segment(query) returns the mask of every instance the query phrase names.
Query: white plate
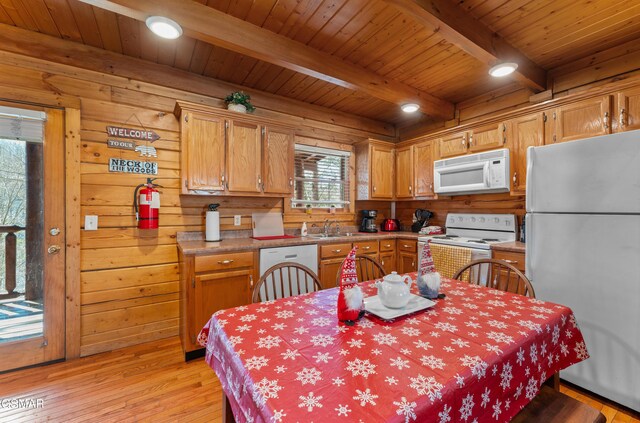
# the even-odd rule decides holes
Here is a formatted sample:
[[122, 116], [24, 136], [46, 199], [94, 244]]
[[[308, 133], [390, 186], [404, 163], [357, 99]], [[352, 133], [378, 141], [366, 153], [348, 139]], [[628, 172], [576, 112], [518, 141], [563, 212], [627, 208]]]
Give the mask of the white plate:
[[417, 295], [411, 294], [411, 298], [408, 303], [404, 308], [395, 309], [386, 307], [382, 304], [380, 299], [377, 295], [365, 298], [365, 310], [370, 313], [375, 315], [385, 320], [393, 319], [430, 308], [436, 304], [435, 302]]

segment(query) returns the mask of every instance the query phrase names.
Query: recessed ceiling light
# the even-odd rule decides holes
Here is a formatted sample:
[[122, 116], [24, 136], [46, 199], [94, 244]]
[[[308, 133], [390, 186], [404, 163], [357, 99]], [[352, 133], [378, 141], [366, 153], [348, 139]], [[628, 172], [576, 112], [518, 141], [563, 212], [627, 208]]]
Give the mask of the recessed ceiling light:
[[419, 110], [420, 107], [419, 104], [413, 103], [402, 104], [401, 107], [402, 111], [406, 113], [413, 113]]
[[181, 36], [183, 32], [182, 29], [178, 23], [168, 18], [160, 16], [151, 16], [146, 19], [146, 26], [155, 34], [163, 38], [170, 39], [175, 39]]
[[518, 64], [513, 62], [504, 62], [506, 63], [501, 63], [494, 66], [489, 70], [489, 74], [494, 77], [501, 77], [506, 76], [514, 72], [518, 68]]

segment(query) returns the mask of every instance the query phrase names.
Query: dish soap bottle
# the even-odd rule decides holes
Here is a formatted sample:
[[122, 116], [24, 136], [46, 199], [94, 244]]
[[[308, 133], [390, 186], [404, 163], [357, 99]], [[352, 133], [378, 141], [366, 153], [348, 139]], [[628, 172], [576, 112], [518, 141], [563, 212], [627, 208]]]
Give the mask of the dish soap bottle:
[[306, 237], [308, 235], [308, 231], [307, 227], [306, 222], [303, 222], [301, 230], [301, 235], [302, 237]]

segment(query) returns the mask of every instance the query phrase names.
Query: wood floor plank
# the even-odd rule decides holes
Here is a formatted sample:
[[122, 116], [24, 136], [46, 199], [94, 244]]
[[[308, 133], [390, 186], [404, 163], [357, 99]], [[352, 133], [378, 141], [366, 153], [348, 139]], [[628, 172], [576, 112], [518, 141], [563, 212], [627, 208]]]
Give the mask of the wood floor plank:
[[[34, 409], [0, 409], [0, 422], [30, 423], [35, 421], [94, 422], [190, 422], [218, 422], [222, 421], [221, 387], [213, 371], [200, 359], [185, 363], [178, 337], [173, 337], [60, 363], [7, 373], [0, 375], [0, 398], [43, 398], [45, 407]], [[640, 423], [638, 416], [629, 410], [568, 384], [562, 384], [560, 388], [563, 393], [601, 410], [609, 423]]]

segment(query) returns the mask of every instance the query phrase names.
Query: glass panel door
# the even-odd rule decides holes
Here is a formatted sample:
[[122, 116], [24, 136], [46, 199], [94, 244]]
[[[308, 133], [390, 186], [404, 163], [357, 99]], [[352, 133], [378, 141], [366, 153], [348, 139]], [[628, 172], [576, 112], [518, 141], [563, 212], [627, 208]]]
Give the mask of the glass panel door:
[[0, 372], [56, 359], [64, 356], [64, 196], [64, 116], [61, 110], [25, 109], [0, 105], [0, 357]]

